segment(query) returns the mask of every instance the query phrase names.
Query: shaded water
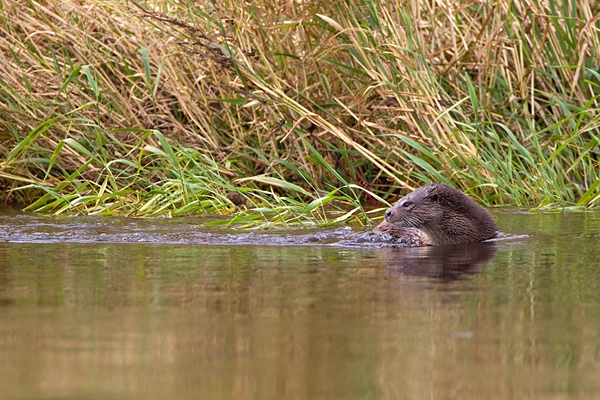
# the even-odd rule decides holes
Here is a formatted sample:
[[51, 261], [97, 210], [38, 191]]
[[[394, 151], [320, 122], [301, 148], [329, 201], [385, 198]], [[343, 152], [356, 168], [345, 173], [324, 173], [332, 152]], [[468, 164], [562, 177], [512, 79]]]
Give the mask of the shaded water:
[[108, 218], [53, 219], [6, 212], [0, 215], [0, 398], [5, 399], [376, 399], [600, 399], [600, 237], [600, 213], [536, 214], [496, 211], [501, 231], [531, 236], [524, 238], [448, 248], [361, 248], [331, 244], [355, 234], [343, 228], [310, 232], [243, 234], [202, 230], [199, 219], [135, 220]]

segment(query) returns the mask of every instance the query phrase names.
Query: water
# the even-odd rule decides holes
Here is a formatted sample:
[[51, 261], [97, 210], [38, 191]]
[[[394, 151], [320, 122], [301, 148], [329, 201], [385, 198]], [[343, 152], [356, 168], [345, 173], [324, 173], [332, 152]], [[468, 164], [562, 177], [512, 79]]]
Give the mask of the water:
[[309, 232], [264, 232], [252, 234], [202, 228], [198, 219], [133, 220], [113, 218], [46, 218], [5, 211], [0, 216], [0, 398], [5, 399], [554, 399], [600, 399], [600, 213], [532, 214], [510, 211], [494, 213], [502, 231], [530, 236], [445, 249], [432, 247], [407, 249], [346, 247], [333, 244], [354, 234], [342, 228]]

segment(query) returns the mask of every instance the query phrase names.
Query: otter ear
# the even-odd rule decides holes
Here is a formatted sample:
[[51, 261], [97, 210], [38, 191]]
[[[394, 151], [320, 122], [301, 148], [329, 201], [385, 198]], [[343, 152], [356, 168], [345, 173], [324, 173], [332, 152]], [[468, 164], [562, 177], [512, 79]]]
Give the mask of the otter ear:
[[436, 186], [432, 185], [433, 186], [430, 186], [428, 191], [427, 192], [427, 199], [435, 203], [438, 203], [439, 201], [439, 196], [438, 191]]

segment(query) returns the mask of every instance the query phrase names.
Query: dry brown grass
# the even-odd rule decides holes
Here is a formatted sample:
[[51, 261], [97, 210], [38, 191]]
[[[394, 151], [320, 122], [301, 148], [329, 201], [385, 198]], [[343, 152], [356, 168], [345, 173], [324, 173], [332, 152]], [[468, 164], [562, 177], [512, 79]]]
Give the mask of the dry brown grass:
[[[274, 188], [272, 178], [279, 180], [272, 193], [285, 194], [296, 183], [318, 196], [318, 192], [341, 186], [353, 198], [350, 182], [384, 197], [427, 181], [447, 181], [490, 204], [596, 204], [598, 199], [600, 130], [598, 112], [600, 40], [599, 11], [591, 2], [578, 3], [574, 14], [566, 2], [499, 1], [493, 4], [477, 1], [338, 2], [265, 0], [259, 3], [157, 1], [138, 7], [134, 2], [108, 1], [21, 2], [3, 0], [0, 25], [0, 127], [2, 136], [0, 174], [11, 187], [30, 183], [28, 196], [36, 196], [41, 186], [51, 191], [67, 182], [55, 195], [82, 193], [79, 184], [86, 179], [85, 195], [98, 195], [106, 178], [116, 198], [125, 187], [141, 194], [173, 179], [173, 162], [190, 165], [184, 157], [193, 157], [196, 166], [215, 170], [223, 182], [204, 191], [225, 200], [223, 189], [237, 182], [250, 190]], [[152, 130], [160, 131], [173, 147], [177, 162], [147, 150], [163, 146]], [[72, 145], [76, 141], [90, 154]]]

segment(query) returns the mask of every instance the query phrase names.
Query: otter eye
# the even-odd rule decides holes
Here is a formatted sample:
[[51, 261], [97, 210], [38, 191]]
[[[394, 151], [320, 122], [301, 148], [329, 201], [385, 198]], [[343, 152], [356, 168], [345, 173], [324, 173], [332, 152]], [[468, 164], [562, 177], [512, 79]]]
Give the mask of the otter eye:
[[409, 207], [413, 204], [412, 203], [411, 201], [406, 201], [402, 203], [402, 206], [405, 207]]

